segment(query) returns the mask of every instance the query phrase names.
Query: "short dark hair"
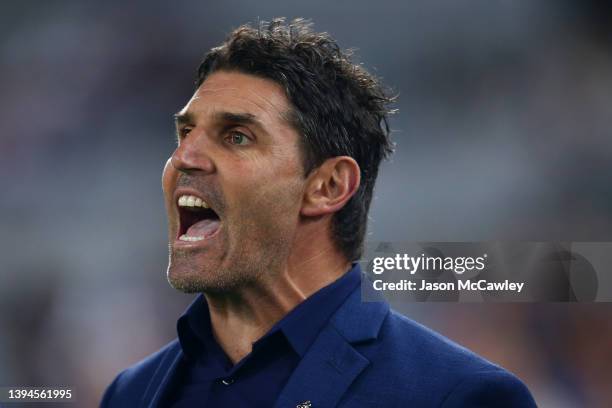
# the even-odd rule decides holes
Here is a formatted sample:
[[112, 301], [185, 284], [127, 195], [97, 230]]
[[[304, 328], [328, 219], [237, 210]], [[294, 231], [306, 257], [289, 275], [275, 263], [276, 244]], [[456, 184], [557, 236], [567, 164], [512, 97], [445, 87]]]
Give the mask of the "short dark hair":
[[357, 192], [333, 218], [332, 233], [335, 243], [349, 261], [358, 260], [362, 254], [367, 222], [367, 217], [380, 162], [392, 152], [387, 115], [391, 113], [388, 106], [393, 100], [378, 79], [350, 60], [351, 52], [342, 52], [336, 42], [326, 33], [319, 33], [311, 31], [311, 23], [302, 19], [296, 19], [286, 23], [284, 18], [276, 18], [269, 22], [260, 22], [257, 27], [243, 25], [232, 32], [220, 46], [212, 49], [199, 66], [196, 84], [198, 88], [212, 72], [223, 70], [246, 73], [272, 80], [282, 86], [293, 108], [288, 117], [291, 124], [302, 136], [302, 146], [303, 162], [306, 176], [328, 158], [345, 155], [355, 159], [361, 170], [361, 184]]

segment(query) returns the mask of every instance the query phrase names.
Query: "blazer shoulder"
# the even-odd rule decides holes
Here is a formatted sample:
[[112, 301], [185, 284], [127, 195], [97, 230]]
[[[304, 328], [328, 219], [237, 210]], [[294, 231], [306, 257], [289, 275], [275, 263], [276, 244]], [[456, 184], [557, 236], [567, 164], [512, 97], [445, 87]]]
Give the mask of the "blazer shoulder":
[[411, 355], [411, 361], [420, 361], [428, 367], [437, 367], [444, 368], [446, 372], [455, 373], [459, 375], [484, 370], [504, 370], [500, 367], [435, 331], [418, 323], [395, 311], [391, 310], [382, 328], [380, 339], [389, 348], [402, 355]]
[[470, 406], [479, 407], [493, 406], [501, 408], [511, 408], [515, 407], [534, 408], [537, 406], [528, 388], [515, 376], [509, 371], [501, 370], [485, 370], [470, 374], [453, 388], [447, 395], [441, 405], [444, 408], [450, 408]]
[[104, 394], [101, 403], [101, 407], [137, 406], [140, 400], [146, 393], [151, 381], [159, 370], [166, 370], [169, 366], [180, 349], [180, 345], [177, 338], [158, 350], [140, 361], [119, 373], [112, 383], [109, 385]]
[[518, 378], [508, 371], [438, 333], [392, 310], [385, 318], [376, 341], [358, 348], [371, 362], [369, 373], [363, 380], [370, 386], [375, 386], [380, 392], [379, 396], [388, 396], [389, 400], [404, 403], [408, 401], [416, 406], [430, 407], [489, 406], [477, 403], [471, 404], [470, 401], [497, 401], [501, 399], [515, 402], [515, 406], [531, 407], [536, 406], [527, 388]]

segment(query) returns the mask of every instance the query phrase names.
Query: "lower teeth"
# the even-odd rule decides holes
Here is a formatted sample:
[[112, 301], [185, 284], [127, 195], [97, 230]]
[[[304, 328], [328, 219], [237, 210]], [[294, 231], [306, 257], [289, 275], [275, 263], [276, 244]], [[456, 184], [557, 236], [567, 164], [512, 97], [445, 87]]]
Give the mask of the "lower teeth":
[[188, 236], [184, 234], [179, 237], [179, 240], [184, 241], [199, 241], [204, 239], [204, 237], [202, 236]]

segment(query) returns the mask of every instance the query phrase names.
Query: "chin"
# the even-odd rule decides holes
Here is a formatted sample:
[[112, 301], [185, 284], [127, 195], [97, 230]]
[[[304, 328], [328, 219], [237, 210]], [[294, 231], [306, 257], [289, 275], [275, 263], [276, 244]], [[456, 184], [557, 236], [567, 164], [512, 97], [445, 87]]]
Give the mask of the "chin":
[[180, 275], [177, 275], [168, 271], [167, 278], [168, 282], [172, 288], [181, 292], [189, 294], [195, 293], [199, 293], [198, 286], [194, 280], [185, 277]]
[[210, 286], [214, 286], [210, 280], [204, 277], [202, 271], [193, 271], [188, 268], [184, 268], [172, 265], [169, 265], [167, 272], [167, 278], [170, 285], [175, 289], [184, 293], [190, 293], [188, 294], [205, 292]]
[[169, 284], [175, 289], [184, 293], [191, 294], [197, 293], [218, 294], [225, 294], [234, 292], [246, 283], [245, 279], [235, 276], [227, 271], [222, 272], [219, 268], [215, 268], [214, 272], [209, 268], [204, 269], [200, 267], [196, 270], [186, 267], [171, 264], [168, 268], [167, 277]]

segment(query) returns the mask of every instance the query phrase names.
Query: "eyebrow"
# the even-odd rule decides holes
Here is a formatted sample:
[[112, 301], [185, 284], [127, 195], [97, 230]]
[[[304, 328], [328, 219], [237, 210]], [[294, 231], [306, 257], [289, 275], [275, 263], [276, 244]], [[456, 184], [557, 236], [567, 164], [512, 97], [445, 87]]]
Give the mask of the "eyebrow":
[[178, 112], [180, 113], [175, 113], [173, 116], [175, 123], [177, 126], [195, 122], [192, 114], [188, 112]]
[[[257, 117], [251, 113], [237, 112], [222, 111], [212, 114], [216, 122], [229, 122], [242, 125], [254, 125], [263, 129], [264, 127]], [[193, 124], [195, 121], [194, 115], [189, 112], [180, 112], [173, 115], [175, 123], [178, 126], [188, 124]]]
[[255, 115], [248, 113], [224, 112], [219, 112], [214, 114], [215, 119], [220, 122], [230, 122], [243, 125], [255, 125], [261, 127], [263, 127]]

